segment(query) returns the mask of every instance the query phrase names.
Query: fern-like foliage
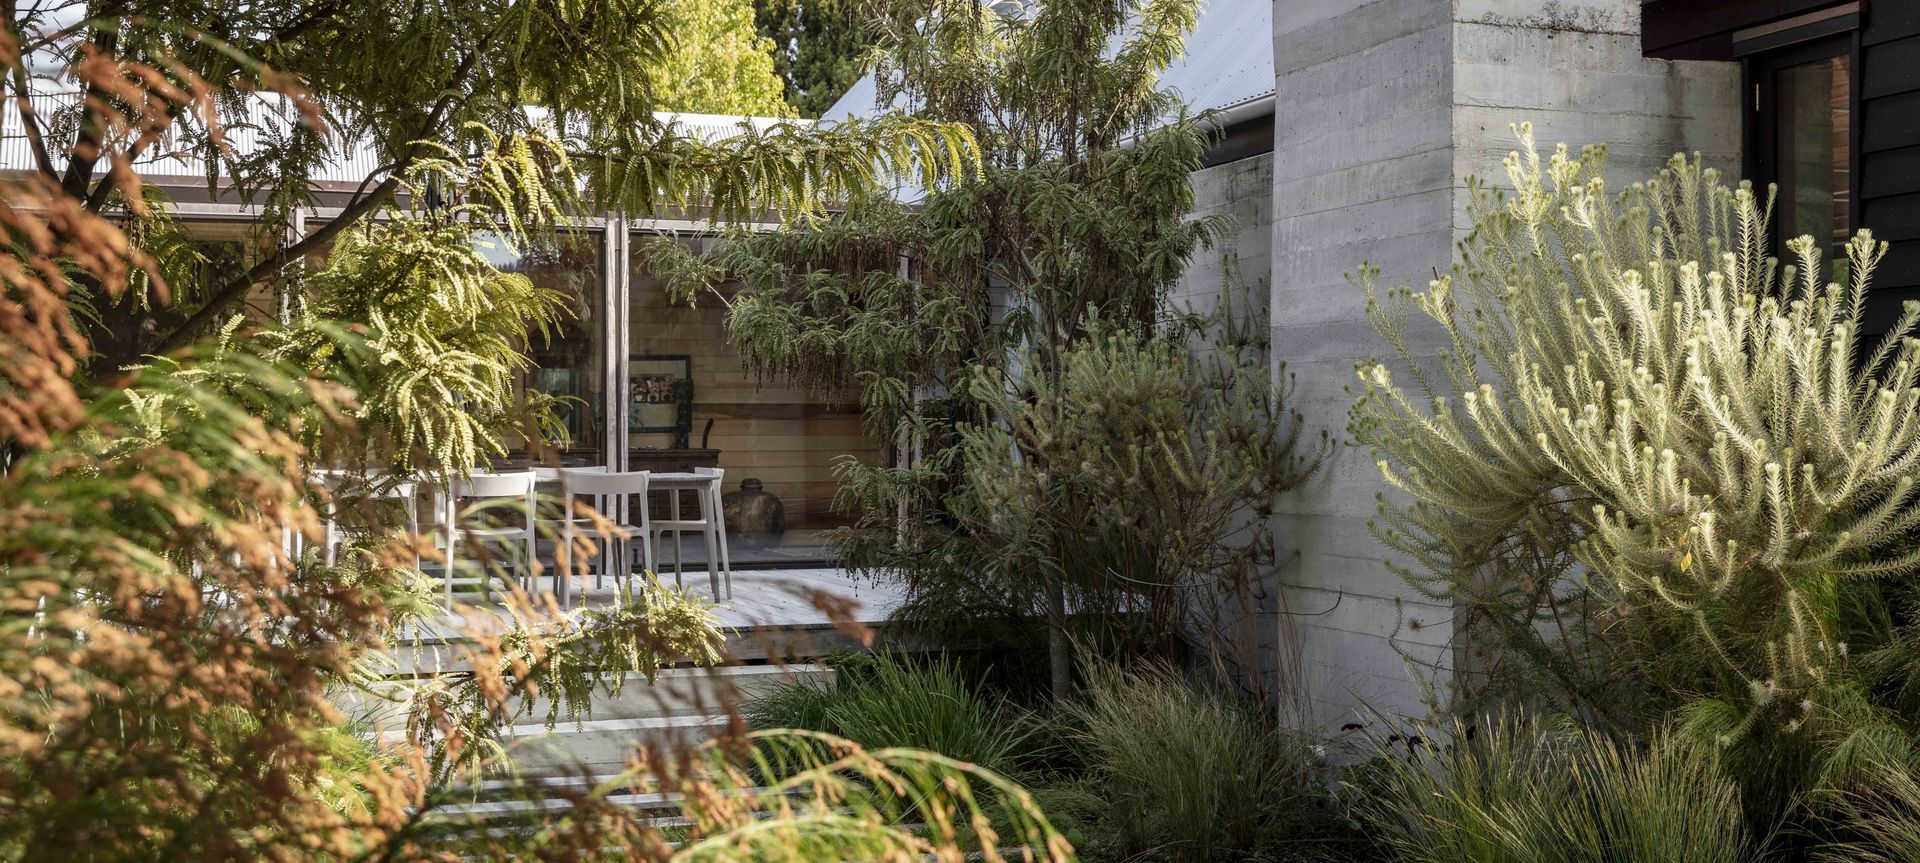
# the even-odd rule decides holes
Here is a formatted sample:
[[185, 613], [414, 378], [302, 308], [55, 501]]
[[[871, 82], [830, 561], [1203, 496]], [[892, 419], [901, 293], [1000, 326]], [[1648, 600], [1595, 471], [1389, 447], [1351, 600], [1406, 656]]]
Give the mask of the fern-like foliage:
[[[1225, 228], [1220, 218], [1188, 219], [1194, 198], [1190, 178], [1207, 149], [1207, 136], [1158, 85], [1159, 72], [1177, 56], [1198, 8], [1192, 0], [1050, 0], [1021, 13], [955, 0], [884, 19], [877, 57], [881, 100], [904, 102], [921, 119], [960, 124], [980, 147], [980, 172], [923, 177], [920, 205], [853, 196], [840, 214], [766, 235], [737, 234], [706, 260], [669, 241], [649, 246], [648, 265], [687, 301], [726, 302], [730, 340], [749, 369], [859, 401], [870, 435], [896, 445], [901, 455], [892, 466], [842, 462], [842, 505], [861, 518], [840, 547], [848, 564], [885, 578], [902, 578], [938, 617], [1023, 617], [1041, 611], [1060, 628], [1066, 583], [1114, 585], [1133, 577], [1153, 586], [1182, 581], [1185, 574], [1154, 569], [1175, 555], [1151, 555], [1112, 572], [987, 530], [985, 505], [973, 502], [959, 427], [991, 428], [1017, 397], [984, 399], [976, 376], [1000, 373], [1022, 387], [1062, 388], [1069, 355], [1098, 332], [1139, 343], [1154, 337], [1169, 316], [1165, 300], [1191, 260]], [[1023, 436], [1004, 441], [1015, 464], [1043, 464], [1046, 456]], [[1178, 374], [1193, 370], [1176, 363], [1152, 370]]]
[[1520, 151], [1507, 158], [1510, 194], [1471, 184], [1472, 229], [1453, 268], [1423, 291], [1376, 292], [1371, 269], [1361, 274], [1371, 320], [1411, 371], [1411, 386], [1381, 362], [1363, 363], [1351, 427], [1404, 500], [1383, 500], [1375, 533], [1408, 561], [1402, 573], [1423, 594], [1461, 606], [1491, 677], [1618, 723], [1635, 723], [1677, 709], [1689, 731], [1736, 748], [1734, 763], [1768, 788], [1748, 803], [1773, 806], [1815, 777], [1843, 775], [1866, 755], [1903, 757], [1916, 714], [1893, 701], [1860, 654], [1905, 649], [1897, 638], [1919, 559], [1914, 475], [1920, 454], [1920, 342], [1912, 338], [1920, 308], [1910, 307], [1885, 336], [1869, 337], [1863, 311], [1873, 269], [1887, 248], [1864, 230], [1846, 244], [1835, 281], [1813, 237], [1788, 241], [1795, 260], [1783, 266], [1767, 255], [1769, 204], [1745, 184], [1730, 189], [1696, 157], [1675, 156], [1656, 177], [1611, 196], [1602, 182], [1603, 149], [1541, 157], [1523, 125]]

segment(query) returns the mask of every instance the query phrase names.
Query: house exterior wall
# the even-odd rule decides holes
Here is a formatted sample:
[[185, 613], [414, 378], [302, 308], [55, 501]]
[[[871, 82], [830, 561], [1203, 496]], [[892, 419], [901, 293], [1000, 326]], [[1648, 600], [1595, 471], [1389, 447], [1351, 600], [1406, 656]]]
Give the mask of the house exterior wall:
[[1199, 251], [1169, 296], [1170, 306], [1176, 312], [1214, 313], [1224, 296], [1230, 300], [1235, 315], [1264, 312], [1269, 306], [1268, 284], [1271, 268], [1273, 170], [1272, 153], [1263, 153], [1195, 171], [1191, 176], [1195, 200], [1192, 217], [1229, 216], [1233, 222], [1214, 249]]
[[[1640, 54], [1638, 0], [1276, 0], [1274, 43], [1276, 90], [1271, 297], [1272, 350], [1298, 382], [1295, 403], [1309, 422], [1343, 441], [1356, 363], [1389, 352], [1364, 320], [1362, 296], [1344, 276], [1366, 260], [1382, 268], [1382, 284], [1424, 284], [1451, 261], [1454, 243], [1466, 234], [1464, 180], [1475, 173], [1502, 179], [1500, 159], [1514, 147], [1508, 123], [1530, 120], [1542, 144], [1608, 142], [1615, 188], [1647, 175], [1674, 150], [1700, 150], [1724, 169], [1739, 164], [1738, 71], [1734, 65], [1650, 60]], [[1368, 533], [1378, 495], [1387, 491], [1368, 452], [1343, 444], [1311, 484], [1276, 500], [1275, 542], [1285, 557], [1279, 574], [1293, 649], [1279, 664], [1293, 671], [1301, 717], [1317, 726], [1346, 722], [1369, 708], [1390, 715], [1421, 714], [1421, 680], [1443, 699], [1463, 653], [1452, 609], [1420, 598], [1384, 565], [1389, 552]], [[1437, 348], [1431, 332], [1416, 331], [1411, 347], [1418, 355]]]

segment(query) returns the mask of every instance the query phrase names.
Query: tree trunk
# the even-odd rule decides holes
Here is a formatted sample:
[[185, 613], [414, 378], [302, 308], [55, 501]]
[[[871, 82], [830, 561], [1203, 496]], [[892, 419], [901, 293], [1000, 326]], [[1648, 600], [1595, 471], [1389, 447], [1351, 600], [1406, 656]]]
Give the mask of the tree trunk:
[[1047, 588], [1048, 612], [1048, 649], [1051, 693], [1056, 701], [1063, 700], [1071, 693], [1071, 646], [1067, 631], [1067, 613], [1063, 586], [1057, 581], [1052, 581]]

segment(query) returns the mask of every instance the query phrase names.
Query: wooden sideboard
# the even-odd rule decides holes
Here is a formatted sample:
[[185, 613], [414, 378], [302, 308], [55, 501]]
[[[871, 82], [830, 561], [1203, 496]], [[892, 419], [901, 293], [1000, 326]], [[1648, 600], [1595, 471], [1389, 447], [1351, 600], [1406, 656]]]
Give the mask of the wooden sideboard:
[[639, 448], [628, 450], [628, 469], [635, 471], [670, 472], [685, 472], [697, 467], [718, 467], [720, 450], [707, 448]]

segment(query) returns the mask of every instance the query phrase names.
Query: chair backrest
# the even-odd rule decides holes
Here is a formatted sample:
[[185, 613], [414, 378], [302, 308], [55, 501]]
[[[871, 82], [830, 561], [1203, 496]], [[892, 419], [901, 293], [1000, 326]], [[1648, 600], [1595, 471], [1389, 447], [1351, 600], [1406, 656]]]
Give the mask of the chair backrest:
[[707, 478], [712, 482], [719, 483], [724, 481], [724, 469], [713, 467], [694, 467], [691, 473]]
[[614, 472], [592, 471], [588, 472], [570, 472], [562, 475], [561, 483], [569, 495], [643, 495], [648, 492], [650, 471]]
[[352, 492], [355, 496], [370, 500], [389, 499], [409, 499], [415, 496], [416, 484], [412, 481], [388, 482], [389, 475], [379, 471], [359, 471], [335, 469], [314, 469], [309, 472], [309, 481], [313, 486], [326, 489], [329, 494], [337, 495], [343, 492]]
[[522, 497], [531, 493], [535, 487], [536, 475], [532, 470], [502, 473], [476, 473], [464, 478], [454, 479], [452, 486], [452, 496], [459, 498], [491, 498]]

